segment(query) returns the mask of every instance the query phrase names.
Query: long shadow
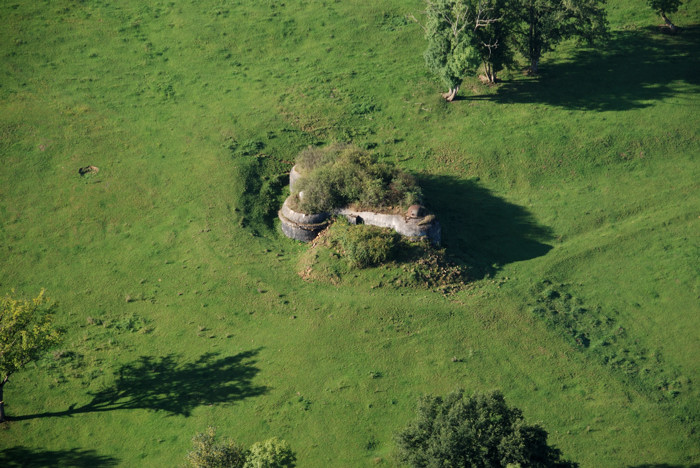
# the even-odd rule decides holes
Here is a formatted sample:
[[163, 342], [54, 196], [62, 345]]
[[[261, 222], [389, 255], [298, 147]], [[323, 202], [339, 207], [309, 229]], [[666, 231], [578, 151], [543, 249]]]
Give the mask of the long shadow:
[[451, 258], [458, 263], [469, 267], [472, 276], [481, 277], [492, 275], [504, 265], [514, 262], [535, 258], [546, 254], [552, 247], [544, 243], [552, 238], [551, 230], [536, 223], [532, 215], [526, 209], [495, 196], [489, 190], [479, 186], [476, 182], [446, 175], [422, 175], [420, 179], [420, 184], [431, 206], [440, 221], [442, 230], [442, 244]]
[[645, 464], [630, 466], [627, 468], [700, 468], [700, 464], [682, 465], [660, 463], [662, 464]]
[[120, 460], [109, 456], [100, 455], [93, 450], [83, 450], [75, 449], [50, 451], [30, 449], [22, 446], [18, 446], [0, 451], [0, 466], [7, 468], [38, 468], [52, 466], [57, 466], [87, 468], [95, 468], [116, 466]]
[[615, 32], [607, 44], [596, 49], [581, 49], [568, 60], [559, 62], [544, 62], [541, 66], [541, 75], [536, 79], [521, 79], [504, 82], [495, 94], [471, 96], [466, 96], [466, 100], [491, 100], [502, 103], [540, 103], [570, 109], [604, 111], [619, 111], [646, 107], [657, 101], [677, 95], [679, 85], [700, 86], [700, 57], [697, 53], [700, 48], [700, 26], [685, 27], [679, 35], [662, 35], [655, 27], [642, 30]]
[[75, 414], [130, 409], [144, 409], [167, 412], [173, 415], [189, 416], [194, 408], [203, 405], [226, 404], [267, 393], [269, 387], [252, 385], [252, 380], [259, 371], [252, 359], [259, 353], [258, 349], [227, 357], [218, 357], [218, 353], [206, 353], [193, 362], [180, 364], [174, 355], [159, 357], [143, 356], [136, 361], [122, 366], [117, 373], [116, 382], [110, 387], [91, 394], [93, 400], [81, 406], [72, 405], [65, 411], [50, 412], [7, 418], [14, 421], [48, 417], [71, 416]]

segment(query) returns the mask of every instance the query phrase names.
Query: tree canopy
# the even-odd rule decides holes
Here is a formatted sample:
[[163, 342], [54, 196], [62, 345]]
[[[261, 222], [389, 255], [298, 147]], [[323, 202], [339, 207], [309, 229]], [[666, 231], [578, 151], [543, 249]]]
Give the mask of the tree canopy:
[[[603, 0], [425, 0], [424, 23], [412, 18], [422, 26], [428, 44], [424, 54], [426, 65], [450, 90], [442, 95], [449, 101], [453, 100], [464, 77], [475, 72], [481, 64], [487, 79], [491, 83], [497, 82], [497, 73], [515, 63], [514, 50], [520, 52], [528, 61], [532, 72], [537, 73], [539, 61], [544, 54], [564, 39], [577, 38], [589, 43], [607, 35], [607, 24]], [[680, 0], [648, 0], [652, 2], [676, 2]]]
[[466, 396], [463, 390], [458, 390], [444, 398], [428, 395], [421, 398], [418, 406], [417, 417], [396, 437], [400, 460], [414, 467], [488, 467], [513, 465], [523, 467], [574, 467], [578, 465], [561, 458], [561, 452], [547, 444], [547, 433], [541, 426], [527, 424], [524, 420], [521, 411], [506, 404], [503, 395], [499, 392]]
[[[484, 52], [493, 53], [499, 46], [491, 41], [493, 35], [478, 31], [498, 21], [494, 9], [489, 2], [501, 4], [502, 0], [425, 0], [426, 8], [423, 12], [425, 16], [425, 24], [419, 23], [423, 28], [428, 44], [424, 57], [427, 66], [450, 90], [443, 95], [448, 101], [454, 99], [462, 79], [469, 73], [475, 71], [485, 58], [490, 56]], [[487, 39], [482, 43], [479, 39]]]
[[607, 21], [604, 6], [605, 0], [511, 0], [511, 7], [515, 17], [512, 23], [513, 32], [512, 39], [519, 52], [528, 60], [531, 72], [537, 74], [539, 62], [543, 54], [552, 50], [557, 44], [563, 40], [575, 37], [589, 44], [596, 40], [607, 36]]
[[3, 394], [3, 388], [13, 374], [21, 369], [29, 363], [37, 359], [50, 347], [59, 341], [60, 332], [52, 327], [51, 316], [56, 304], [50, 304], [44, 296], [44, 291], [41, 291], [38, 296], [30, 301], [14, 299], [9, 295], [4, 296], [0, 301], [0, 421], [5, 421]]

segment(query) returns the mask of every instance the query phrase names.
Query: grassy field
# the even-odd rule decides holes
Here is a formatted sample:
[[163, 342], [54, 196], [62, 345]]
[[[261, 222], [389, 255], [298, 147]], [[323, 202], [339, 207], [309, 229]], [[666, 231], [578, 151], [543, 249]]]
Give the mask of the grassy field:
[[[276, 436], [291, 442], [300, 467], [395, 466], [393, 435], [412, 418], [419, 394], [499, 389], [531, 421], [540, 421], [566, 457], [587, 466], [691, 466], [700, 463], [700, 305], [700, 92], [700, 8], [690, 0], [671, 19], [684, 29], [677, 37], [660, 34], [652, 11], [626, 0], [608, 4], [611, 42], [596, 51], [565, 44], [544, 59], [539, 79], [510, 70], [496, 89], [468, 77], [457, 103], [443, 103], [439, 86], [424, 69], [422, 31], [404, 17], [420, 9], [421, 2], [199, 0], [189, 2], [19, 1], [0, 4], [0, 290], [33, 297], [43, 288], [60, 306], [56, 322], [67, 330], [61, 347], [14, 377], [4, 390], [9, 421], [0, 426], [0, 466], [175, 466], [183, 463], [192, 436], [210, 425], [245, 445]], [[447, 257], [470, 272], [470, 283], [458, 292], [404, 286], [401, 264], [352, 272], [339, 261], [323, 260], [313, 282], [300, 276], [310, 248], [283, 237], [276, 218], [294, 156], [305, 146], [349, 140], [415, 174], [441, 224]], [[96, 165], [100, 173], [80, 177], [78, 168]]]

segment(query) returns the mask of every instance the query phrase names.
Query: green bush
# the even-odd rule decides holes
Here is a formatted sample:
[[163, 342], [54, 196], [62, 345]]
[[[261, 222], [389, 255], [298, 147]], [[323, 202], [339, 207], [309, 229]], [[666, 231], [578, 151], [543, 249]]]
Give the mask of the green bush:
[[296, 456], [286, 441], [275, 438], [271, 438], [263, 442], [257, 442], [250, 448], [244, 468], [291, 468], [295, 466]]
[[210, 426], [205, 433], [199, 433], [193, 437], [193, 450], [188, 453], [187, 460], [193, 468], [243, 468], [246, 459], [247, 451], [230, 439], [226, 439], [220, 442], [216, 442], [215, 437], [216, 429]]
[[397, 208], [404, 209], [413, 204], [420, 202], [422, 194], [414, 178], [387, 163], [380, 163], [371, 155], [362, 149], [349, 145], [332, 145], [325, 148], [308, 148], [300, 153], [296, 162], [297, 170], [304, 175], [295, 187], [295, 191], [292, 195], [297, 197], [301, 191], [304, 196], [298, 198], [298, 208], [305, 213], [325, 212], [353, 204], [358, 208], [370, 209], [378, 211], [390, 211]]
[[294, 468], [296, 460], [296, 456], [287, 442], [276, 438], [269, 439], [264, 442], [255, 442], [248, 451], [230, 439], [225, 439], [219, 442], [216, 441], [216, 428], [208, 427], [206, 432], [196, 434], [193, 438], [193, 448], [188, 454], [186, 460], [194, 468]]
[[327, 163], [329, 159], [333, 159], [347, 145], [334, 144], [325, 148], [321, 148], [310, 146], [300, 152], [296, 159], [295, 164], [297, 171], [303, 174], [307, 174], [309, 173], [319, 166]]
[[380, 264], [392, 259], [399, 241], [399, 235], [394, 231], [388, 228], [382, 228], [366, 225], [351, 226], [340, 226], [339, 232], [336, 232], [337, 240], [342, 251], [351, 267], [358, 268], [363, 268]]

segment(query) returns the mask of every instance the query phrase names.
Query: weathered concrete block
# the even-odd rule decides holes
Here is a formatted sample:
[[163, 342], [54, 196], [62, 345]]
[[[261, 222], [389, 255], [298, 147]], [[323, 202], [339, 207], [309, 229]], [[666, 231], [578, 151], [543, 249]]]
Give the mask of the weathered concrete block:
[[290, 192], [293, 192], [295, 183], [303, 176], [297, 171], [296, 166], [293, 166], [290, 172], [289, 179], [289, 184]]
[[293, 210], [290, 206], [290, 196], [285, 201], [280, 211], [287, 219], [297, 224], [318, 224], [326, 221], [330, 217], [329, 213], [306, 214]]
[[308, 242], [316, 238], [319, 233], [327, 227], [330, 214], [326, 213], [312, 214], [306, 214], [293, 210], [289, 205], [289, 197], [284, 203], [281, 210], [277, 213], [280, 220], [283, 233], [288, 237], [299, 241]]
[[378, 213], [367, 211], [355, 211], [348, 208], [344, 208], [336, 211], [336, 213], [344, 216], [349, 219], [361, 219], [361, 223], [371, 225], [390, 228], [402, 235], [407, 237], [414, 238], [426, 237], [435, 244], [439, 244], [441, 239], [441, 229], [438, 221], [434, 217], [428, 222], [424, 222], [428, 216], [413, 218], [407, 218], [402, 215]]

